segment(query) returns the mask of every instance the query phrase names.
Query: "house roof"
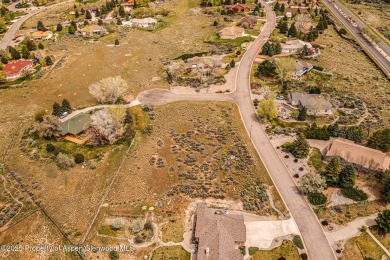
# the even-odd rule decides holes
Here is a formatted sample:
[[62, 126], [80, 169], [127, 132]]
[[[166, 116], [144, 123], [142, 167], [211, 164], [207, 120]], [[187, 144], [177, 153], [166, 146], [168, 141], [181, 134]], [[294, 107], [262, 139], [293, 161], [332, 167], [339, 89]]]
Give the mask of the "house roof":
[[306, 68], [312, 68], [313, 66], [313, 65], [304, 61], [296, 60], [294, 63], [294, 67], [296, 72], [299, 71], [300, 71]]
[[232, 36], [236, 37], [238, 35], [242, 34], [244, 31], [244, 29], [239, 27], [226, 27], [219, 31], [220, 36]]
[[347, 161], [364, 167], [368, 169], [375, 169], [384, 171], [390, 168], [390, 157], [381, 151], [370, 148], [357, 144], [352, 141], [340, 138], [333, 140], [328, 149], [326, 156], [338, 156]]
[[249, 23], [247, 24], [254, 25], [256, 23], [257, 19], [256, 17], [250, 16], [245, 16], [247, 17], [243, 17], [240, 21], [240, 24]]
[[76, 135], [80, 133], [86, 129], [90, 122], [90, 116], [84, 113], [80, 113], [75, 116], [61, 123], [62, 132], [61, 133], [62, 135], [71, 134]]
[[252, 8], [248, 5], [241, 4], [237, 3], [238, 4], [230, 5], [226, 5], [225, 7], [229, 9], [234, 9], [238, 7], [246, 8], [250, 9]]
[[34, 31], [36, 32], [31, 32], [30, 35], [32, 37], [46, 37], [50, 35], [52, 33], [49, 31]]
[[289, 13], [289, 12], [293, 13], [298, 12], [299, 9], [300, 13], [308, 13], [308, 10], [305, 8], [285, 8], [285, 13]]
[[138, 24], [156, 24], [157, 22], [157, 20], [153, 18], [147, 17], [148, 18], [136, 19], [132, 19], [131, 22]]
[[197, 255], [198, 260], [208, 259], [219, 260], [227, 260], [225, 259], [234, 260], [243, 259], [243, 255], [240, 253], [239, 249], [235, 249], [236, 243], [244, 243], [246, 239], [246, 230], [243, 216], [234, 214], [220, 215], [215, 214], [215, 210], [208, 208], [205, 203], [199, 203], [198, 205], [196, 221], [195, 236], [199, 241]]
[[22, 70], [28, 66], [33, 64], [32, 60], [18, 60], [16, 61], [11, 61], [8, 63], [4, 65], [3, 70], [7, 75], [8, 76], [16, 75], [20, 73]]
[[130, 0], [124, 3], [121, 3], [120, 6], [125, 7], [131, 6], [129, 7], [131, 7], [135, 5], [134, 2], [134, 0]]
[[294, 40], [288, 41], [285, 43], [281, 43], [281, 47], [283, 48], [290, 49], [299, 49], [304, 47], [305, 44], [307, 47], [308, 48], [312, 48], [312, 45], [310, 43], [304, 42], [300, 40], [296, 39], [298, 40]]
[[105, 28], [101, 26], [93, 24], [92, 25], [88, 25], [85, 27], [80, 29], [79, 31], [84, 32], [88, 32], [101, 31], [105, 31]]
[[303, 106], [309, 109], [316, 109], [317, 104], [323, 104], [323, 109], [329, 109], [333, 108], [329, 101], [326, 100], [322, 95], [318, 94], [309, 94], [297, 92], [293, 92], [289, 94], [289, 100], [292, 102], [298, 102]]

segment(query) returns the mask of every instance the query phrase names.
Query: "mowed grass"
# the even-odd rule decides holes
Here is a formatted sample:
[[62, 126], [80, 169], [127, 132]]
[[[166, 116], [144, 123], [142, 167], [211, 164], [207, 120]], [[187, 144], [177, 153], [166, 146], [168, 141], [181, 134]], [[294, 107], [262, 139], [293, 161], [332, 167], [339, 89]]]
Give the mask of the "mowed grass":
[[347, 241], [345, 245], [345, 248], [342, 255], [341, 260], [347, 260], [351, 259], [358, 260], [371, 259], [380, 260], [385, 253], [375, 242], [365, 231], [362, 234]]
[[318, 172], [320, 173], [323, 169], [325, 165], [323, 161], [323, 157], [320, 150], [317, 148], [313, 148], [310, 155], [309, 160], [309, 164], [314, 167], [317, 171]]
[[191, 255], [180, 246], [167, 246], [165, 247], [160, 247], [153, 251], [151, 259], [154, 260], [165, 260], [169, 259], [182, 260], [189, 260]]
[[181, 220], [175, 220], [174, 222], [170, 221], [169, 221], [161, 226], [162, 238], [163, 242], [168, 242], [170, 241], [175, 242], [179, 242], [183, 241], [184, 225], [183, 221]]
[[260, 250], [255, 253], [252, 257], [251, 259], [256, 260], [276, 260], [282, 257], [287, 260], [299, 260], [300, 258], [297, 248], [295, 246], [292, 241], [286, 240], [287, 241], [283, 241], [282, 245], [278, 247], [271, 250]]
[[331, 72], [335, 74], [336, 78], [325, 84], [332, 86], [337, 92], [349, 94], [353, 93], [361, 98], [369, 107], [373, 107], [373, 111], [377, 114], [386, 122], [390, 120], [390, 112], [388, 99], [388, 95], [390, 88], [390, 83], [381, 71], [362, 51], [358, 51], [350, 42], [341, 38], [331, 25], [315, 42], [325, 47], [321, 50], [321, 54], [318, 58], [318, 62], [312, 62], [315, 64], [325, 68], [327, 72]]

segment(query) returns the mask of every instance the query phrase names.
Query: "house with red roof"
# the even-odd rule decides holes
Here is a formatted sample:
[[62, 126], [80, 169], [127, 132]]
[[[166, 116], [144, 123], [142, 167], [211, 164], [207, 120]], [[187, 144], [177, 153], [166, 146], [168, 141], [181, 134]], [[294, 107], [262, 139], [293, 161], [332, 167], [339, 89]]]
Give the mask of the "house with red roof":
[[3, 71], [7, 76], [6, 80], [14, 80], [23, 76], [26, 72], [30, 71], [33, 65], [33, 61], [31, 60], [26, 60], [20, 59], [22, 60], [11, 61], [3, 66]]

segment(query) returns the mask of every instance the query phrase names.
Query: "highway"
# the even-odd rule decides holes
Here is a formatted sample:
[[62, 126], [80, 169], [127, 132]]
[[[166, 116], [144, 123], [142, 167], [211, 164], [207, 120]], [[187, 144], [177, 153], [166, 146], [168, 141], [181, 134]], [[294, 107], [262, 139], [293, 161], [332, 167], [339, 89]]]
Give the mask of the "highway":
[[[374, 62], [378, 64], [378, 65], [390, 79], [390, 61], [371, 44], [366, 38], [361, 35], [360, 30], [365, 27], [364, 23], [357, 17], [347, 8], [343, 5], [337, 0], [333, 0], [332, 2], [328, 0], [321, 0], [332, 13], [333, 15], [337, 17], [352, 35], [357, 39], [359, 43], [365, 50]], [[334, 6], [332, 3], [333, 1], [345, 14], [353, 19], [356, 23], [358, 27], [354, 27], [348, 19], [341, 14]], [[378, 44], [386, 54], [390, 56], [390, 48], [383, 42], [379, 42]]]

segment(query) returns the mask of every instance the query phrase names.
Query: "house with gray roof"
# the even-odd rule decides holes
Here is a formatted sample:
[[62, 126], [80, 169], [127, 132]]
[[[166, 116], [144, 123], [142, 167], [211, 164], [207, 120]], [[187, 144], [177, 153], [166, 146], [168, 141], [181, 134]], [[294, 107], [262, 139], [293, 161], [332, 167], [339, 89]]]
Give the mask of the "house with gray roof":
[[304, 61], [302, 61], [296, 60], [294, 63], [294, 71], [292, 77], [294, 79], [299, 79], [304, 75], [309, 72], [313, 69], [313, 65]]
[[61, 129], [62, 129], [61, 133], [63, 136], [69, 134], [76, 136], [82, 132], [87, 129], [91, 121], [89, 115], [84, 113], [79, 113], [73, 117], [66, 120], [61, 123]]
[[292, 92], [288, 94], [287, 98], [287, 102], [293, 106], [295, 106], [299, 108], [300, 109], [304, 107], [306, 107], [308, 116], [309, 115], [315, 115], [313, 116], [322, 115], [331, 115], [333, 114], [332, 110], [332, 106], [330, 102], [325, 99], [322, 95], [318, 94], [309, 94], [298, 92]]
[[195, 259], [200, 260], [242, 260], [243, 256], [238, 248], [244, 245], [246, 238], [246, 229], [243, 216], [235, 214], [230, 214], [226, 212], [219, 214], [221, 212], [207, 207], [205, 203], [198, 203], [195, 224], [195, 233], [194, 237], [198, 244], [198, 248], [195, 254]]

